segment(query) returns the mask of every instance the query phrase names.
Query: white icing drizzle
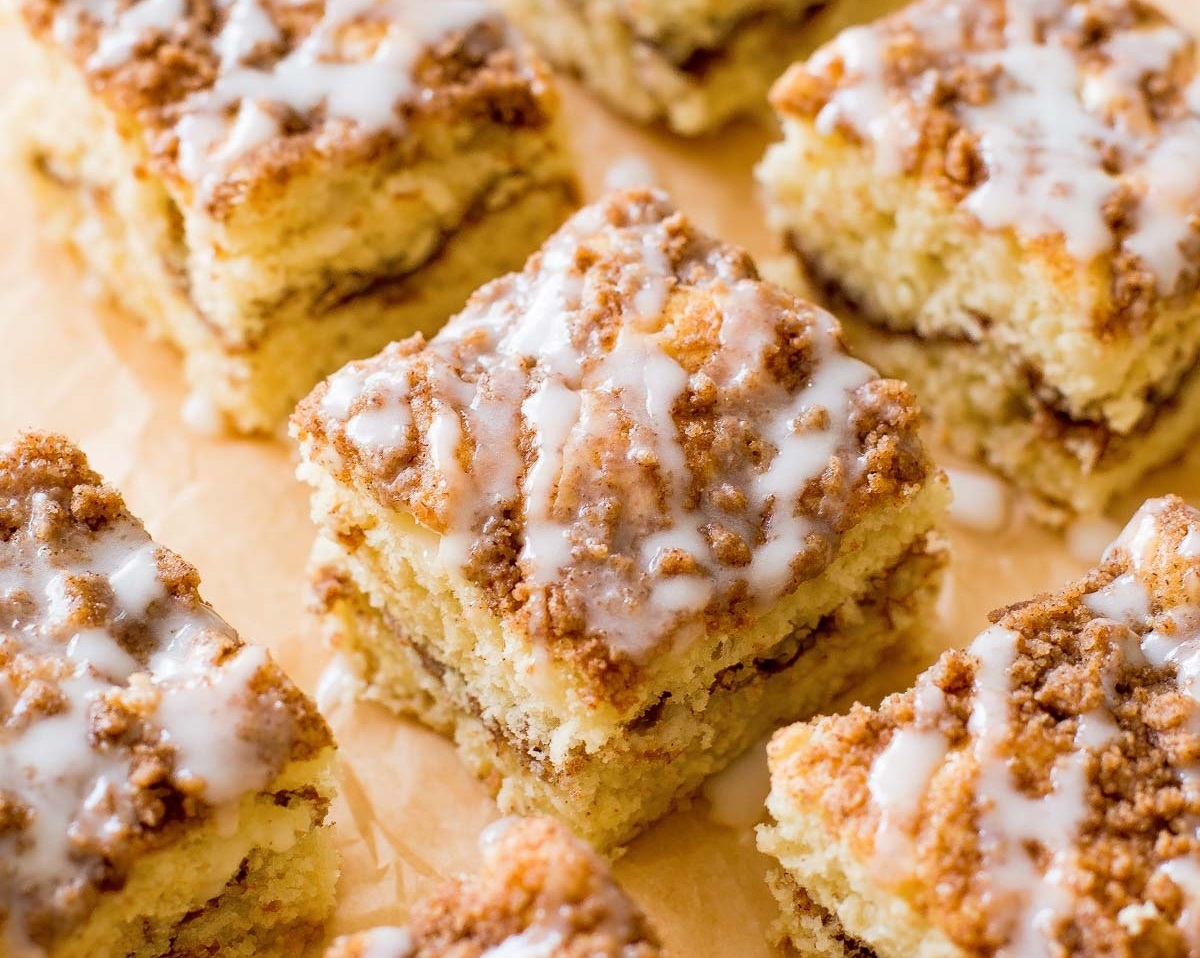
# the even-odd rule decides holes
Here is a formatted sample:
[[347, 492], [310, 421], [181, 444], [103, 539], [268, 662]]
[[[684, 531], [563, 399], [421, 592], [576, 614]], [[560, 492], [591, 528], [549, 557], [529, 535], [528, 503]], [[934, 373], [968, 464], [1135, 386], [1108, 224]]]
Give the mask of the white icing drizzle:
[[490, 948], [481, 954], [480, 958], [555, 958], [559, 955], [564, 944], [563, 934], [556, 929], [532, 928], [518, 935], [510, 937], [500, 944]]
[[989, 473], [958, 468], [945, 468], [953, 495], [950, 511], [951, 519], [962, 526], [981, 532], [1000, 532], [1006, 528], [1009, 513], [1008, 490], [1002, 480]]
[[1069, 554], [1075, 559], [1090, 566], [1094, 565], [1123, 528], [1113, 520], [1103, 517], [1082, 517], [1071, 523], [1066, 530], [1066, 541]]
[[409, 930], [402, 927], [378, 927], [362, 934], [357, 939], [360, 945], [360, 958], [407, 958], [415, 952], [414, 944]]
[[874, 760], [868, 779], [869, 795], [881, 813], [875, 836], [875, 854], [884, 859], [898, 860], [911, 850], [912, 827], [917, 819], [921, 804], [935, 773], [948, 756], [948, 742], [935, 724], [945, 710], [945, 694], [924, 675], [914, 691], [914, 727], [898, 728], [885, 750]]
[[314, 698], [318, 711], [328, 718], [340, 709], [351, 706], [362, 689], [363, 683], [352, 661], [343, 653], [337, 653], [322, 672], [318, 682]]
[[[196, 186], [197, 199], [204, 202], [249, 152], [280, 135], [287, 117], [321, 108], [329, 119], [372, 131], [400, 128], [399, 104], [420, 94], [412, 74], [420, 56], [430, 46], [454, 32], [470, 28], [492, 14], [484, 0], [328, 0], [313, 30], [292, 50], [268, 67], [247, 65], [250, 54], [278, 41], [282, 32], [262, 0], [217, 0], [225, 21], [212, 43], [220, 61], [215, 83], [180, 103], [174, 133], [178, 143], [178, 163], [181, 173]], [[108, 70], [125, 64], [143, 41], [171, 33], [187, 15], [186, 0], [139, 0], [122, 12], [119, 0], [69, 0], [58, 13], [53, 32], [64, 42], [76, 35], [82, 17], [101, 25], [100, 44], [88, 63], [89, 69]], [[361, 29], [365, 26], [382, 34], [369, 40]]]
[[219, 438], [227, 433], [227, 424], [225, 415], [211, 396], [197, 390], [190, 393], [182, 404], [180, 415], [182, 422], [197, 435], [212, 438]]
[[[521, 563], [527, 581], [545, 586], [577, 573], [581, 516], [561, 507], [560, 484], [599, 474], [592, 456], [615, 436], [629, 435], [623, 461], [606, 462], [605, 469], [651, 472], [665, 488], [661, 500], [643, 483], [628, 483], [636, 500], [622, 504], [637, 520], [655, 525], [646, 535], [618, 532], [614, 546], [633, 559], [646, 591], [631, 594], [628, 573], [602, 563], [587, 566], [596, 579], [583, 594], [589, 626], [613, 648], [635, 656], [655, 648], [662, 638], [704, 610], [713, 598], [744, 582], [759, 607], [773, 603], [791, 582], [793, 564], [822, 525], [790, 506], [851, 440], [851, 393], [876, 377], [871, 368], [840, 351], [834, 318], [817, 310], [813, 315], [813, 375], [791, 393], [764, 373], [764, 351], [774, 343], [779, 310], [758, 282], [735, 275], [723, 254], [710, 259], [717, 276], [709, 287], [721, 314], [719, 358], [710, 373], [723, 396], [746, 396], [746, 416], [753, 416], [774, 454], [745, 478], [749, 516], [770, 516], [760, 541], [757, 521], [738, 531], [752, 546], [749, 565], [738, 569], [715, 561], [704, 531], [713, 522], [736, 524], [739, 518], [690, 501], [691, 477], [672, 413], [688, 387], [688, 374], [665, 346], [671, 332], [661, 316], [677, 280], [663, 251], [663, 223], [657, 220], [609, 229], [598, 206], [579, 213], [543, 249], [540, 267], [511, 278], [503, 294], [481, 295], [426, 346], [436, 411], [424, 442], [440, 484], [454, 504], [440, 548], [441, 561], [453, 573], [462, 569], [481, 528], [521, 491], [524, 506]], [[348, 417], [356, 391], [370, 399], [371, 429], [357, 425], [363, 411], [351, 418], [347, 437], [369, 456], [408, 428], [408, 366], [383, 364], [378, 368], [351, 367], [333, 377], [321, 411], [334, 421]], [[572, 323], [611, 283], [623, 291], [621, 323], [610, 350], [590, 353], [572, 343]], [[623, 252], [619, 278], [583, 276], [572, 266], [580, 244], [601, 234]], [[475, 373], [469, 383], [451, 371], [464, 341], [470, 341]], [[695, 561], [694, 569], [680, 573], [666, 566], [682, 552]], [[534, 457], [524, 469], [515, 438], [523, 436]], [[812, 413], [826, 410], [824, 423], [812, 426]]]
[[[1188, 264], [1181, 243], [1195, 233], [1190, 220], [1200, 198], [1200, 109], [1194, 83], [1187, 98], [1192, 114], [1158, 123], [1147, 114], [1142, 84], [1147, 76], [1164, 74], [1192, 43], [1182, 28], [1164, 25], [1117, 30], [1102, 49], [1108, 63], [1086, 64], [1071, 46], [1082, 30], [1079, 6], [1070, 0], [1006, 0], [1006, 21], [975, 0], [922, 0], [893, 18], [845, 32], [811, 61], [810, 69], [818, 75], [839, 59], [848, 74], [816, 119], [817, 130], [827, 134], [844, 123], [873, 145], [878, 165], [887, 173], [898, 173], [921, 128], [913, 117], [920, 94], [903, 95], [888, 83], [888, 46], [895, 36], [909, 37], [896, 24], [910, 25], [921, 47], [980, 72], [1001, 71], [994, 97], [982, 105], [959, 104], [953, 108], [976, 139], [988, 173], [985, 182], [966, 196], [961, 205], [989, 229], [1011, 228], [1026, 237], [1061, 236], [1071, 255], [1087, 262], [1109, 250], [1115, 240], [1104, 218], [1105, 204], [1124, 181], [1142, 198], [1132, 233], [1123, 240], [1125, 249], [1143, 259], [1164, 294], [1171, 293]], [[1106, 170], [1103, 156], [1114, 149], [1122, 156], [1122, 173]]]
[[770, 786], [770, 772], [767, 757], [767, 740], [764, 739], [751, 748], [722, 771], [707, 780], [703, 788], [703, 793], [708, 802], [708, 817], [714, 823], [736, 829], [750, 829], [762, 819]]
[[[1089, 763], [1094, 752], [1113, 735], [1112, 723], [1102, 712], [1080, 716], [1074, 750], [1059, 759], [1051, 773], [1051, 790], [1043, 797], [1029, 797], [1015, 786], [1004, 751], [1011, 745], [1012, 729], [1010, 672], [1020, 635], [997, 625], [981, 634], [969, 649], [978, 662], [973, 707], [968, 726], [979, 771], [976, 788], [979, 804], [978, 819], [985, 874], [993, 901], [999, 906], [1006, 929], [1006, 945], [997, 952], [998, 958], [1038, 958], [1051, 955], [1050, 944], [1054, 939], [1057, 923], [1069, 914], [1076, 899], [1071, 883], [1077, 867], [1077, 836], [1087, 808], [1085, 801]], [[1034, 842], [1050, 856], [1050, 863], [1043, 871], [1029, 851]]]
[[1177, 923], [1193, 953], [1200, 950], [1200, 863], [1193, 859], [1179, 858], [1165, 863], [1159, 868], [1159, 872], [1169, 878], [1184, 893], [1186, 904]]
[[115, 16], [111, 29], [103, 33], [96, 50], [88, 60], [88, 67], [95, 69], [107, 69], [119, 66], [128, 60], [144, 36], [154, 33], [167, 34], [186, 16], [185, 0], [141, 0]]
[[[134, 695], [148, 704], [147, 723], [176, 747], [175, 780], [195, 779], [198, 795], [211, 804], [226, 802], [267, 784], [277, 768], [239, 735], [250, 683], [266, 662], [263, 651], [243, 646], [216, 667], [211, 644], [197, 641], [201, 634], [233, 636], [227, 625], [203, 605], [170, 596], [159, 575], [157, 548], [137, 523], [123, 518], [98, 533], [72, 531], [61, 549], [38, 541], [33, 532], [62, 507], [45, 493], [34, 493], [28, 528], [0, 545], [0, 605], [8, 618], [1, 636], [15, 643], [16, 664], [57, 667], [65, 707], [50, 716], [34, 707], [27, 722], [20, 719], [27, 706], [7, 677], [0, 674], [0, 791], [32, 811], [30, 827], [0, 834], [0, 913], [9, 912], [2, 940], [13, 954], [38, 954], [25, 932], [25, 911], [31, 895], [65, 894], [86, 876], [78, 846], [90, 837], [117, 836], [138, 821], [129, 797], [132, 757], [128, 748], [97, 749], [89, 740], [92, 710], [111, 694]], [[80, 628], [73, 617], [79, 591], [99, 581], [113, 596], [105, 625]], [[118, 642], [117, 630], [143, 622], [149, 649], [136, 655]]]
[[604, 181], [604, 190], [609, 191], [642, 187], [655, 187], [660, 185], [660, 179], [656, 170], [649, 160], [637, 154], [628, 154], [618, 158], [605, 172]]

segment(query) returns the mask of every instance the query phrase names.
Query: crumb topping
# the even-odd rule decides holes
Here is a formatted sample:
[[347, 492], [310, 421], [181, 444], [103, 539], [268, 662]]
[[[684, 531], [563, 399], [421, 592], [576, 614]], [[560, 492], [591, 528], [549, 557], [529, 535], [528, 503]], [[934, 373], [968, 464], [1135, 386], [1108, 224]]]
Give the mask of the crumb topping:
[[449, 110], [486, 120], [530, 122], [544, 111], [541, 73], [524, 58], [503, 20], [481, 0], [24, 0], [24, 13], [35, 33], [63, 49], [79, 63], [91, 87], [137, 119], [155, 161], [189, 189], [193, 201], [217, 209], [235, 202], [255, 177], [281, 177], [306, 161], [352, 146], [368, 152], [385, 136], [400, 137], [416, 115]]
[[415, 907], [407, 928], [383, 928], [337, 941], [327, 953], [326, 958], [493, 958], [660, 958], [664, 952], [644, 917], [613, 880], [606, 864], [589, 848], [559, 824], [545, 819], [508, 819], [492, 825], [482, 838], [484, 861], [479, 874], [449, 882], [435, 894]]
[[0, 940], [20, 954], [48, 944], [86, 916], [103, 889], [119, 888], [140, 854], [168, 842], [181, 825], [267, 786], [290, 760], [309, 756], [330, 743], [329, 732], [313, 708], [259, 649], [247, 646], [198, 596], [198, 573], [182, 559], [152, 542], [116, 492], [89, 469], [84, 456], [65, 439], [29, 433], [0, 452]]
[[812, 802], [830, 826], [848, 838], [887, 880], [968, 954], [1016, 958], [1049, 956], [1190, 955], [1200, 950], [1200, 515], [1176, 498], [1149, 501], [1110, 548], [1099, 568], [1064, 591], [995, 613], [994, 624], [965, 651], [948, 653], [907, 693], [890, 698], [876, 712], [864, 708], [782, 732], [771, 748], [774, 785], [789, 802]]
[[657, 192], [618, 193], [575, 216], [523, 271], [484, 287], [432, 342], [414, 338], [340, 372], [302, 404], [295, 427], [312, 456], [440, 535], [439, 559], [447, 570], [480, 586], [497, 614], [535, 639], [631, 661], [702, 639], [708, 629], [742, 624], [824, 569], [838, 552], [840, 536], [868, 510], [905, 499], [924, 483], [929, 467], [917, 435], [917, 408], [905, 385], [883, 379], [845, 353], [834, 317], [759, 279], [747, 254], [707, 238]]
[[1071, 257], [1088, 262], [1107, 255], [1114, 271], [1114, 303], [1136, 316], [1158, 297], [1195, 293], [1200, 284], [1200, 80], [1195, 39], [1140, 0], [920, 0], [912, 6], [870, 26], [850, 29], [779, 83], [773, 98], [781, 112], [813, 118], [822, 133], [841, 132], [872, 145], [878, 165], [888, 174], [902, 171], [932, 174], [961, 207], [988, 228], [1011, 228], [1025, 238], [1060, 237]]

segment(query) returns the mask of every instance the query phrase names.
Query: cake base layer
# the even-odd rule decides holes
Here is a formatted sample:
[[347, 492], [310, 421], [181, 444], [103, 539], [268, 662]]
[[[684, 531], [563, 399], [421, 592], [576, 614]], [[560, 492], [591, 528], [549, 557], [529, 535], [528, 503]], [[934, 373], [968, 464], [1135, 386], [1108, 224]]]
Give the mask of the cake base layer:
[[848, 935], [835, 915], [817, 905], [787, 873], [775, 870], [767, 874], [767, 883], [781, 910], [781, 917], [772, 929], [775, 944], [788, 955], [797, 958], [879, 958], [874, 952]]
[[321, 938], [324, 924], [334, 909], [338, 863], [330, 828], [324, 826], [334, 787], [331, 753], [289, 769], [265, 792], [245, 798], [238, 807], [218, 812], [206, 823], [167, 848], [145, 857], [122, 890], [105, 895], [89, 920], [47, 951], [47, 958], [93, 958], [107, 954], [129, 958], [205, 958], [218, 954], [235, 958], [292, 958]]
[[826, 0], [809, 5], [793, 2], [776, 4], [777, 9], [752, 12], [728, 31], [721, 46], [691, 51], [686, 58], [672, 57], [666, 49], [638, 36], [613, 4], [570, 0], [502, 0], [501, 6], [536, 43], [549, 60], [574, 73], [619, 112], [643, 123], [663, 121], [677, 134], [698, 135], [714, 131], [738, 115], [766, 112], [766, 94], [772, 82], [796, 59], [802, 58], [846, 25], [894, 10], [897, 0], [871, 0], [855, 3]]
[[364, 696], [453, 737], [466, 764], [492, 787], [503, 812], [552, 814], [603, 851], [618, 847], [688, 798], [709, 778], [780, 723], [815, 713], [879, 663], [887, 651], [925, 620], [936, 594], [944, 553], [922, 539], [891, 569], [865, 584], [863, 593], [820, 621], [815, 627], [793, 633], [767, 653], [721, 671], [701, 704], [664, 698], [657, 707], [623, 728], [596, 752], [573, 747], [563, 760], [551, 761], [552, 743], [529, 738], [527, 731], [485, 719], [473, 689], [438, 648], [417, 638], [387, 613], [373, 606], [340, 549], [326, 542], [318, 551], [317, 577], [331, 642], [353, 662], [365, 682]]

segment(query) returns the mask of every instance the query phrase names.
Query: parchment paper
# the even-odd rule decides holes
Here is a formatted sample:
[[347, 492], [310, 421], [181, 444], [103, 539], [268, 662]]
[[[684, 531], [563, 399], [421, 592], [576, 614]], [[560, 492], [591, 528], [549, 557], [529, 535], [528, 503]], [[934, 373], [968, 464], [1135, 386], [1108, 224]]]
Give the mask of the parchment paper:
[[[0, 442], [25, 426], [63, 431], [82, 445], [98, 469], [119, 487], [154, 536], [199, 566], [205, 596], [248, 640], [268, 646], [305, 689], [313, 691], [328, 657], [305, 610], [305, 561], [312, 537], [305, 490], [293, 478], [293, 451], [285, 441], [210, 439], [183, 428], [178, 414], [185, 397], [179, 360], [168, 348], [149, 342], [135, 323], [90, 299], [86, 279], [69, 257], [37, 240], [35, 215], [21, 183], [5, 175], [0, 187]], [[498, 814], [482, 786], [460, 767], [451, 746], [433, 734], [366, 706], [342, 705], [330, 715], [342, 748], [346, 776], [336, 814], [344, 861], [340, 906], [332, 933], [403, 921], [410, 903], [446, 874], [474, 865], [478, 832]], [[754, 849], [751, 831], [712, 824], [702, 801], [668, 818], [635, 842], [616, 867], [618, 877], [652, 917], [677, 958], [765, 958], [774, 954], [763, 938], [776, 909], [762, 882], [764, 861]], [[768, 130], [748, 124], [733, 127], [717, 138], [687, 142], [625, 124], [603, 110], [576, 87], [563, 83], [589, 195], [596, 195], [614, 161], [633, 155], [650, 164], [663, 185], [703, 226], [767, 259], [778, 253], [764, 227], [750, 172], [771, 136]], [[1059, 538], [1029, 525], [1014, 512], [1006, 532], [990, 535], [950, 526], [954, 560], [939, 621], [930, 625], [936, 647], [965, 643], [985, 625], [988, 610], [1054, 587], [1087, 567]], [[1200, 504], [1200, 453], [1158, 474], [1113, 508], [1111, 518], [1122, 523], [1145, 497], [1174, 491]], [[907, 685], [920, 663], [896, 660], [859, 688], [856, 697], [868, 703]], [[9, 38], [0, 32], [0, 100], [15, 71]], [[1200, 30], [1200, 5], [1194, 0], [1164, 3]]]

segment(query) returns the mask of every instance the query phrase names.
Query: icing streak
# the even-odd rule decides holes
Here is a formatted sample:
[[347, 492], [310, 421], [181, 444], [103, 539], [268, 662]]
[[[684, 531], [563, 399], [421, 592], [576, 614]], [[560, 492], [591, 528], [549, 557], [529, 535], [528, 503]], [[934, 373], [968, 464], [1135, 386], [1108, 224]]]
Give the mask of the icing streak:
[[[1070, 254], [1086, 262], [1111, 250], [1115, 241], [1105, 213], [1108, 203], [1123, 188], [1138, 205], [1122, 247], [1148, 266], [1164, 294], [1172, 292], [1188, 264], [1184, 243], [1195, 236], [1191, 216], [1200, 197], [1200, 113], [1181, 90], [1181, 109], [1158, 119], [1146, 99], [1152, 78], [1176, 77], [1181, 63], [1195, 63], [1194, 42], [1186, 32], [1159, 19], [1117, 27], [1085, 56], [1079, 49], [1088, 21], [1087, 4], [1063, 0], [922, 0], [893, 18], [845, 32], [809, 63], [816, 74], [839, 62], [847, 73], [817, 118], [818, 128], [827, 133], [844, 124], [873, 145], [879, 165], [891, 174], [900, 171], [921, 134], [920, 112], [939, 74], [990, 78], [990, 96], [955, 101], [949, 107], [974, 138], [988, 175], [962, 199], [962, 206], [989, 228], [1011, 228], [1026, 237], [1061, 236]], [[894, 42], [911, 56], [914, 41], [918, 50], [927, 51], [934, 67], [911, 80], [913, 90], [902, 93], [888, 69]], [[1094, 2], [1098, 17], [1110, 7]]]

